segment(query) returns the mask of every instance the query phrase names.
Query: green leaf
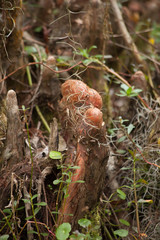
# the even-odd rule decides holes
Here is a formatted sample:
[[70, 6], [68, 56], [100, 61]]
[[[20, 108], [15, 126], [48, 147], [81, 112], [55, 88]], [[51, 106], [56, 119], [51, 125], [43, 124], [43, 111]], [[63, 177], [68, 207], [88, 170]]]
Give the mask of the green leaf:
[[24, 49], [28, 54], [37, 53], [37, 49], [35, 47], [31, 46], [25, 46]]
[[143, 92], [142, 91], [141, 89], [134, 89], [130, 94], [129, 96], [132, 97], [138, 96], [139, 92]]
[[74, 181], [71, 183], [85, 183], [85, 181], [81, 180], [76, 180], [78, 181]]
[[51, 159], [61, 159], [62, 158], [62, 154], [60, 152], [56, 151], [50, 151], [49, 156]]
[[25, 111], [26, 109], [24, 105], [22, 105], [22, 110]]
[[95, 225], [93, 229], [97, 230], [101, 228], [101, 226], [99, 225]]
[[132, 188], [135, 188], [133, 187], [138, 188], [142, 186], [139, 184], [134, 185], [136, 184], [131, 185]]
[[68, 172], [64, 172], [61, 174], [69, 177], [70, 174]]
[[116, 93], [117, 96], [121, 96], [122, 97], [127, 96], [126, 92], [121, 90], [120, 93]]
[[100, 236], [96, 236], [96, 240], [102, 240], [102, 237]]
[[71, 57], [67, 56], [60, 56], [55, 60], [58, 62], [66, 63], [67, 61], [71, 60]]
[[98, 63], [98, 59], [93, 57], [91, 58], [92, 60], [93, 61], [91, 62]]
[[50, 212], [53, 214], [59, 214], [59, 212], [55, 211]]
[[121, 170], [125, 171], [126, 170], [131, 170], [131, 167], [122, 167]]
[[77, 232], [74, 232], [74, 235], [71, 235], [70, 238], [72, 239], [81, 240], [85, 240], [86, 238], [85, 239], [86, 235], [85, 234]]
[[80, 49], [79, 47], [79, 51], [78, 55], [82, 55], [83, 57], [88, 58], [89, 57], [88, 50], [86, 49]]
[[127, 203], [128, 207], [131, 207], [133, 203], [133, 201], [130, 201]]
[[9, 208], [8, 210], [7, 208], [3, 210], [4, 213], [11, 214], [12, 212], [13, 211]]
[[62, 189], [62, 190], [66, 196], [67, 190], [67, 185], [65, 185]]
[[117, 192], [119, 196], [122, 200], [125, 200], [126, 199], [126, 195], [122, 190], [118, 189], [117, 188]]
[[69, 169], [75, 169], [73, 170], [80, 169], [80, 167], [78, 166], [70, 166]]
[[21, 199], [25, 202], [23, 203], [27, 203], [31, 204], [31, 200], [29, 199]]
[[138, 94], [133, 92], [132, 92], [129, 97], [134, 97], [138, 96]]
[[56, 185], [60, 183], [61, 182], [63, 181], [59, 179], [57, 179], [53, 181], [53, 184]]
[[36, 231], [32, 230], [26, 232], [29, 234], [38, 234]]
[[110, 216], [111, 216], [111, 211], [109, 209], [105, 209], [104, 212]]
[[39, 33], [40, 32], [42, 31], [42, 26], [39, 26], [35, 28], [34, 31], [35, 32]]
[[134, 160], [135, 157], [136, 151], [131, 151], [133, 150], [128, 149], [128, 151], [131, 155]]
[[66, 194], [66, 192], [64, 197], [65, 199], [69, 197], [69, 194]]
[[120, 237], [124, 237], [128, 236], [128, 231], [124, 229], [120, 229], [115, 231], [114, 230], [114, 234], [119, 236]]
[[101, 59], [104, 57], [102, 55], [98, 54], [93, 56], [96, 58]]
[[36, 209], [35, 207], [34, 213], [35, 215], [40, 211], [41, 207], [37, 207]]
[[135, 127], [133, 124], [129, 124], [129, 127], [128, 125], [127, 130], [128, 134], [130, 134]]
[[92, 49], [96, 49], [97, 47], [98, 46], [95, 45], [91, 46], [88, 50], [89, 53]]
[[127, 221], [123, 219], [119, 219], [119, 221], [123, 224], [127, 226], [130, 226], [130, 223]]
[[48, 204], [45, 202], [42, 202], [34, 204], [35, 205], [42, 206], [46, 206]]
[[119, 149], [115, 152], [121, 154], [125, 154], [127, 152], [125, 150]]
[[57, 165], [57, 169], [61, 169], [66, 168], [68, 167], [64, 165]]
[[25, 208], [24, 206], [20, 207], [15, 210], [19, 211]]
[[26, 217], [25, 220], [27, 220], [27, 221], [33, 218], [33, 216], [28, 216], [30, 217]]
[[138, 93], [142, 92], [142, 89], [134, 89], [133, 91], [134, 93]]
[[115, 134], [115, 130], [117, 129], [108, 129], [108, 133], [111, 135], [114, 135]]
[[[126, 84], [121, 84], [120, 87], [126, 92], [129, 88]], [[132, 88], [131, 87], [131, 89], [132, 89]]]
[[3, 235], [0, 237], [0, 240], [7, 240], [9, 237], [9, 235], [7, 234]]
[[66, 240], [69, 236], [69, 234], [71, 230], [71, 225], [68, 223], [64, 223], [60, 225], [56, 230], [56, 236], [58, 240]]
[[128, 97], [129, 95], [130, 97], [130, 95], [132, 92], [132, 87], [129, 87], [126, 92]]
[[83, 63], [86, 67], [87, 66], [94, 61], [91, 59], [85, 59], [84, 61], [83, 59]]
[[91, 225], [91, 221], [85, 218], [81, 218], [83, 219], [78, 220], [78, 224], [82, 227], [86, 228], [87, 227], [90, 225]]
[[40, 233], [41, 235], [45, 237], [46, 236], [48, 236], [48, 233]]
[[126, 138], [126, 136], [123, 136], [119, 138], [117, 142], [118, 143], [119, 143], [123, 142]]
[[38, 194], [36, 194], [32, 196], [32, 200], [38, 197]]
[[10, 219], [12, 215], [11, 213], [10, 215], [8, 215], [2, 218], [2, 220], [5, 220], [6, 222], [6, 219]]
[[67, 184], [71, 183], [71, 179], [67, 179], [66, 182]]

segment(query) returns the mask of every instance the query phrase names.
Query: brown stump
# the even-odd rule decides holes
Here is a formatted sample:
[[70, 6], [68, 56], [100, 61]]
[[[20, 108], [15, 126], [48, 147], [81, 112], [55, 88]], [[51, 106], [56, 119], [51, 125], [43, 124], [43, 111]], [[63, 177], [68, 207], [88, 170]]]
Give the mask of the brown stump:
[[[92, 209], [97, 203], [103, 188], [104, 182], [106, 165], [108, 157], [108, 153], [106, 133], [103, 121], [102, 113], [100, 110], [102, 106], [102, 101], [100, 95], [94, 90], [89, 88], [87, 85], [80, 81], [76, 80], [67, 80], [62, 86], [62, 93], [63, 97], [60, 103], [60, 119], [63, 130], [63, 136], [66, 141], [68, 148], [68, 156], [64, 163], [80, 167], [73, 172], [72, 180], [68, 190], [69, 196], [63, 200], [60, 211], [58, 222], [59, 225], [63, 222], [68, 222], [75, 228], [78, 220], [85, 214], [87, 210]], [[78, 181], [83, 179], [84, 183], [78, 183]]]
[[23, 146], [24, 148], [23, 142], [23, 138], [22, 125], [20, 117], [19, 111], [16, 94], [15, 91], [11, 90], [9, 90], [7, 94], [6, 103], [7, 123], [6, 143], [5, 146], [3, 154], [2, 162], [6, 162], [10, 167], [10, 168], [23, 160]]

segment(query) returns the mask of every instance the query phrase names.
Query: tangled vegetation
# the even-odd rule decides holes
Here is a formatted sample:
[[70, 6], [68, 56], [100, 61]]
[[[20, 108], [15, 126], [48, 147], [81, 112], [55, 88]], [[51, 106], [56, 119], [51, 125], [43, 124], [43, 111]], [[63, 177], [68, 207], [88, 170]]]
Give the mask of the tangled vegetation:
[[119, 239], [158, 240], [160, 235], [160, 219], [159, 215], [160, 207], [160, 173], [160, 138], [159, 127], [160, 105], [159, 96], [160, 92], [159, 77], [160, 22], [157, 16], [160, 9], [159, 0], [129, 0], [124, 1], [110, 0], [79, 1], [71, 0], [26, 1], [12, 0], [8, 1], [0, 0], [0, 88], [1, 92], [0, 113], [0, 240], [15, 239], [56, 239], [60, 240], [73, 239], [82, 240]]

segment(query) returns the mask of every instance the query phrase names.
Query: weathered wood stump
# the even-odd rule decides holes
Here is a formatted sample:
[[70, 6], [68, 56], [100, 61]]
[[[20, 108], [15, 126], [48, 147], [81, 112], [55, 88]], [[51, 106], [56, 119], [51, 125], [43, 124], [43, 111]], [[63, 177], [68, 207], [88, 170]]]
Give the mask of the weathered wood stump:
[[[63, 97], [60, 103], [60, 119], [63, 131], [63, 136], [66, 141], [68, 148], [67, 157], [64, 164], [69, 164], [75, 166], [79, 166], [79, 169], [76, 169], [72, 177], [72, 181], [69, 187], [68, 192], [69, 196], [62, 201], [58, 223], [67, 222], [71, 223], [72, 227], [75, 228], [78, 220], [85, 214], [87, 210], [92, 209], [97, 203], [103, 188], [106, 172], [105, 168], [108, 157], [108, 151], [105, 127], [103, 122], [102, 113], [100, 110], [102, 106], [102, 100], [99, 94], [94, 89], [90, 89], [87, 85], [80, 81], [76, 80], [68, 80], [61, 87]], [[83, 183], [78, 183], [79, 179], [85, 182]]]

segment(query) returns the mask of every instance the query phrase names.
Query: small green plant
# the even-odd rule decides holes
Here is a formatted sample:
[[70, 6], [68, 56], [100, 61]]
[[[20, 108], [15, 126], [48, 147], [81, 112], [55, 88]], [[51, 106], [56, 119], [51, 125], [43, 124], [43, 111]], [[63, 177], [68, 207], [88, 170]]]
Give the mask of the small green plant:
[[83, 49], [79, 48], [78, 50], [80, 50], [73, 53], [77, 53], [75, 54], [80, 55], [84, 57], [85, 58], [89, 58], [90, 57], [90, 53], [92, 49], [96, 49], [97, 47], [94, 45], [92, 46], [88, 49]]
[[60, 225], [56, 230], [56, 236], [58, 240], [66, 240], [69, 236], [69, 234], [71, 230], [71, 225], [68, 223], [64, 223]]
[[134, 89], [134, 86], [130, 87], [125, 84], [121, 84], [120, 86], [122, 90], [120, 90], [120, 93], [116, 94], [117, 96], [126, 97], [133, 97], [138, 96], [139, 93], [143, 91], [140, 89]]
[[92, 63], [98, 63], [98, 64], [104, 59], [108, 59], [113, 57], [110, 55], [106, 55], [104, 56], [99, 54], [91, 56], [90, 53], [92, 49], [96, 49], [98, 47], [94, 45], [92, 46], [88, 49], [83, 49], [79, 48], [78, 51], [73, 52], [77, 55], [79, 55], [83, 57], [84, 58], [86, 58], [82, 61], [85, 66], [87, 66]]
[[[62, 164], [62, 154], [59, 152], [55, 151], [51, 151], [48, 156], [52, 159], [59, 159], [61, 164], [56, 167], [62, 171], [62, 173], [61, 177], [53, 181], [53, 184], [56, 185], [60, 184], [58, 191], [56, 203], [56, 211], [55, 211], [51, 213], [56, 214], [56, 218], [57, 220], [58, 210], [58, 203], [60, 199], [62, 203], [62, 198], [63, 196], [64, 200], [62, 208], [63, 209], [65, 205], [65, 201], [69, 195], [68, 196], [68, 191], [69, 185], [74, 182], [72, 182], [73, 170], [79, 169], [80, 168], [79, 166], [75, 166], [67, 165]], [[64, 240], [68, 239], [69, 236], [71, 231], [71, 227], [70, 223], [61, 223], [56, 230], [56, 238], [59, 240]], [[91, 223], [90, 221], [86, 219], [82, 219], [82, 220], [78, 222], [80, 226], [89, 228], [88, 227]], [[85, 238], [84, 239], [85, 235], [81, 233], [77, 233], [72, 235], [72, 238], [81, 240], [85, 239], [89, 239], [90, 238]], [[84, 181], [80, 180], [79, 180], [75, 182], [78, 183], [84, 183]]]
[[128, 230], [123, 229], [117, 229], [119, 230], [115, 230], [114, 233], [114, 234], [119, 236], [120, 237], [127, 237], [128, 235]]
[[78, 221], [79, 226], [82, 228], [82, 232], [77, 231], [77, 230], [70, 235], [71, 229], [71, 225], [68, 223], [64, 223], [59, 226], [56, 230], [56, 236], [58, 240], [65, 240], [69, 238], [69, 239], [84, 240], [101, 240], [102, 238], [97, 232], [97, 231], [100, 227], [99, 225], [95, 224], [93, 224], [90, 220], [86, 218], [83, 218]]
[[46, 202], [44, 202], [34, 203], [34, 198], [35, 200], [38, 196], [38, 194], [33, 195], [33, 196], [30, 194], [29, 194], [25, 196], [27, 198], [22, 199], [25, 204], [30, 204], [31, 206], [32, 211], [32, 215], [25, 218], [26, 221], [29, 221], [33, 219], [34, 223], [35, 223], [36, 229], [37, 231], [32, 230], [27, 232], [29, 234], [38, 234], [39, 239], [41, 238], [40, 235], [42, 235], [43, 237], [44, 233], [40, 233], [36, 218], [36, 216], [41, 209], [41, 207], [43, 207], [47, 205]]
[[25, 218], [25, 220], [29, 220], [33, 219], [40, 210], [41, 208], [42, 207], [47, 205], [46, 202], [44, 202], [34, 203], [34, 199], [38, 197], [38, 194], [34, 194], [36, 195], [31, 196], [33, 195], [28, 195], [24, 197], [27, 197], [22, 199], [24, 203], [26, 203], [32, 205], [32, 211], [33, 215], [30, 216]]
[[56, 151], [50, 151], [49, 156], [51, 159], [55, 159], [60, 160], [62, 159], [62, 154], [60, 152]]
[[[22, 106], [24, 122], [27, 130], [28, 137], [28, 141], [30, 153], [31, 163], [31, 173], [29, 189], [25, 195], [23, 199], [22, 196], [23, 183], [22, 185], [23, 180], [19, 177], [14, 174], [15, 173], [12, 174], [11, 183], [11, 200], [10, 205], [11, 203], [11, 208], [7, 208], [2, 211], [1, 209], [0, 211], [4, 217], [1, 222], [5, 225], [0, 229], [0, 233], [8, 224], [8, 226], [13, 237], [14, 240], [19, 239], [26, 226], [29, 222], [31, 219], [33, 224], [35, 224], [36, 231], [32, 230], [31, 231], [27, 231], [27, 234], [36, 234], [38, 235], [38, 239], [41, 239], [41, 235], [42, 236], [46, 235], [46, 233], [41, 233], [38, 226], [39, 223], [37, 221], [36, 216], [41, 209], [41, 208], [46, 206], [47, 204], [44, 202], [38, 202], [37, 203], [36, 198], [38, 198], [38, 194], [36, 194], [32, 195], [33, 173], [33, 157], [30, 139], [28, 122], [27, 119], [26, 109], [25, 106]], [[26, 217], [25, 220], [24, 227], [23, 225], [19, 231], [19, 211], [24, 210], [26, 206], [26, 205], [30, 205], [30, 210], [31, 208], [32, 215]], [[14, 183], [19, 181], [19, 184], [18, 197], [15, 201], [14, 197], [13, 192], [13, 187]], [[7, 234], [3, 234], [0, 239], [7, 239], [11, 236]], [[19, 206], [23, 201], [23, 205], [19, 207]]]
[[[58, 240], [65, 240], [69, 238], [79, 240], [98, 240], [102, 239], [97, 232], [97, 228], [101, 227], [96, 224], [94, 224], [89, 220], [85, 218], [78, 220], [79, 227], [80, 226], [81, 227], [83, 231], [82, 232], [76, 231], [70, 236], [71, 228], [71, 227], [70, 223], [64, 223], [60, 224], [56, 230], [56, 236]], [[74, 175], [73, 170], [76, 170], [80, 168], [79, 166], [75, 166], [67, 165], [62, 164], [62, 154], [59, 152], [55, 151], [51, 151], [49, 155], [51, 159], [59, 159], [61, 164], [56, 167], [62, 171], [61, 177], [53, 181], [53, 184], [56, 185], [60, 184], [57, 195], [56, 206], [56, 211], [55, 211], [51, 213], [56, 214], [56, 218], [57, 220], [58, 210], [58, 205], [59, 199], [62, 203], [62, 196], [64, 200], [62, 208], [63, 209], [65, 205], [65, 200], [69, 197], [68, 192], [69, 186], [72, 182], [73, 184], [72, 178]], [[77, 180], [75, 183], [84, 183], [84, 181], [82, 180]]]
[[[53, 184], [56, 185], [60, 184], [58, 191], [56, 203], [56, 211], [51, 212], [54, 214], [56, 214], [56, 219], [57, 221], [58, 209], [58, 202], [61, 201], [62, 201], [62, 197], [66, 200], [69, 195], [68, 192], [69, 186], [72, 182], [73, 184], [72, 177], [74, 175], [73, 170], [79, 169], [81, 167], [77, 166], [67, 165], [62, 164], [62, 154], [59, 152], [55, 151], [51, 151], [49, 154], [49, 157], [52, 159], [59, 159], [61, 164], [59, 165], [57, 165], [57, 169], [61, 170], [62, 172], [62, 173], [61, 177], [53, 181]], [[82, 180], [77, 180], [76, 183], [84, 183], [84, 181]], [[65, 205], [65, 200], [63, 203], [64, 204], [63, 209]]]

